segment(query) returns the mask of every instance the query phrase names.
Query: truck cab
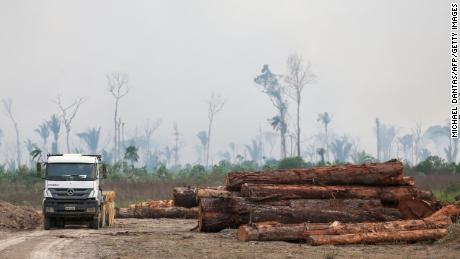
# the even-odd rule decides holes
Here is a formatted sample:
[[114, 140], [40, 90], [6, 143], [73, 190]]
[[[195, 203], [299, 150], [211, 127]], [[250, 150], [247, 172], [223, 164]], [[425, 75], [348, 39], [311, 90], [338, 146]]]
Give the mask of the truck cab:
[[[63, 154], [48, 155], [45, 164], [45, 185], [43, 193], [43, 204], [44, 228], [49, 229], [53, 227], [64, 227], [68, 222], [88, 223], [90, 228], [97, 229], [106, 221], [103, 218], [105, 214], [101, 212], [103, 203], [105, 202], [101, 187], [101, 178], [106, 178], [106, 172], [105, 165], [101, 164], [101, 155]], [[41, 166], [37, 166], [37, 170], [41, 171]]]

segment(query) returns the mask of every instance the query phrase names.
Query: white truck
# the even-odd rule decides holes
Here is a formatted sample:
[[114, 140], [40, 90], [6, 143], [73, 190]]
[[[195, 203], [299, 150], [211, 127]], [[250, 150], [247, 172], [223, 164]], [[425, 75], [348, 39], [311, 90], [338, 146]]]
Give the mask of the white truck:
[[69, 223], [88, 223], [90, 228], [97, 229], [107, 224], [107, 211], [105, 203], [109, 202], [113, 203], [114, 193], [111, 201], [107, 201], [107, 195], [102, 193], [101, 184], [101, 179], [106, 178], [107, 172], [105, 165], [101, 163], [101, 155], [65, 154], [49, 154], [45, 163], [41, 163], [37, 163], [37, 172], [41, 174], [42, 164], [45, 166], [45, 185], [43, 193], [43, 204], [44, 228], [47, 230], [53, 227], [63, 227]]

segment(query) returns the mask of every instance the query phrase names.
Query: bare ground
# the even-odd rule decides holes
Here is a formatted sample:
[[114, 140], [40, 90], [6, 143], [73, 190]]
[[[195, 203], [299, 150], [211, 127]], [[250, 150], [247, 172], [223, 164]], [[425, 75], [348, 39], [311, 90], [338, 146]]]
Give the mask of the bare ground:
[[97, 230], [93, 230], [79, 226], [73, 226], [62, 229], [46, 231], [42, 230], [26, 231], [0, 231], [0, 258], [144, 258], [457, 258], [460, 253], [460, 242], [448, 242], [444, 244], [433, 243], [373, 245], [339, 246], [328, 246], [314, 247], [304, 244], [281, 242], [238, 242], [235, 237], [235, 230], [225, 230], [219, 233], [199, 233], [190, 231], [196, 224], [196, 220], [152, 219], [118, 219], [113, 227]]

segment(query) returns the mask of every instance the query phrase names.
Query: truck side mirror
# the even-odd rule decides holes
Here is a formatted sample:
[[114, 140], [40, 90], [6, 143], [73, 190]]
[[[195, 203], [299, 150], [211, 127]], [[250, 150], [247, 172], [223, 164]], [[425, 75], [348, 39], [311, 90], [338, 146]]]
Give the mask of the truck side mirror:
[[41, 177], [42, 175], [41, 171], [42, 167], [42, 164], [39, 162], [37, 162], [36, 165], [36, 173], [37, 177]]
[[101, 169], [102, 178], [104, 179], [107, 178], [107, 169], [105, 164], [102, 164]]

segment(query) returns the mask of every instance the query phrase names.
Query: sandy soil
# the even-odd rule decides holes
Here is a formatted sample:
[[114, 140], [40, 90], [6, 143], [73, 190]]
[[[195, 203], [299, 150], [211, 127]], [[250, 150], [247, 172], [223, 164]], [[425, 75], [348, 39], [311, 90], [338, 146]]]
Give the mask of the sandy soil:
[[460, 242], [451, 242], [447, 244], [429, 243], [422, 243], [407, 245], [394, 244], [390, 245], [354, 246], [331, 246], [313, 247], [308, 245], [283, 242], [238, 242], [235, 238], [235, 230], [225, 230], [219, 233], [200, 233], [189, 231], [196, 225], [196, 220], [152, 219], [118, 219], [113, 227], [97, 230], [93, 230], [79, 226], [71, 226], [64, 229], [25, 231], [0, 231], [0, 258], [144, 258], [458, 258], [460, 251]]

